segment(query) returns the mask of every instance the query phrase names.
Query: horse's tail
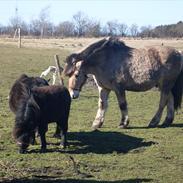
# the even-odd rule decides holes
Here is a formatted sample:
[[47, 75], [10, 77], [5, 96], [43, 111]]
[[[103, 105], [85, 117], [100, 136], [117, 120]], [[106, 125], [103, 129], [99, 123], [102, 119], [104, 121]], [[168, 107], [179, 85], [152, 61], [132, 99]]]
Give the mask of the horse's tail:
[[182, 99], [183, 95], [183, 53], [182, 56], [182, 67], [181, 71], [178, 76], [172, 89], [172, 93], [174, 98], [174, 106], [175, 110], [179, 110], [177, 109], [181, 108]]

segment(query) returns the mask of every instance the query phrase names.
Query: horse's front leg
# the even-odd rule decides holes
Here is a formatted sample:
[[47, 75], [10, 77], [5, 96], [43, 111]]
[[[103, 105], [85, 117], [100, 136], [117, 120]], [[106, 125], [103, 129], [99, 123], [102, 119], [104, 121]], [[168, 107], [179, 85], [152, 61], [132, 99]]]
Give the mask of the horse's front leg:
[[118, 100], [118, 103], [120, 108], [121, 114], [122, 116], [121, 121], [119, 125], [119, 128], [126, 128], [128, 126], [129, 122], [128, 111], [126, 97], [124, 89], [123, 91], [117, 91], [115, 92]]
[[98, 85], [99, 95], [98, 105], [98, 109], [94, 122], [93, 120], [92, 128], [95, 129], [99, 128], [103, 125], [105, 113], [107, 109], [108, 105], [108, 98], [110, 91], [111, 90], [107, 90], [99, 86]]

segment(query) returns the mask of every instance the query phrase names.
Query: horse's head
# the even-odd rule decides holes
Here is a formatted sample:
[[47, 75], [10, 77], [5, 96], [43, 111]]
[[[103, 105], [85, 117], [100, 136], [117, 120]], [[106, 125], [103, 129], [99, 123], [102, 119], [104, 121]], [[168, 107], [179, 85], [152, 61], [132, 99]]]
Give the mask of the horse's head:
[[[65, 71], [65, 75], [69, 77], [68, 86], [69, 91], [71, 98], [75, 99], [79, 97], [79, 92], [80, 94], [81, 89], [87, 78], [87, 76], [85, 72], [82, 68], [83, 61], [73, 61], [75, 62], [71, 62], [73, 63], [71, 64], [66, 63], [64, 70]], [[69, 72], [66, 72], [67, 71]]]

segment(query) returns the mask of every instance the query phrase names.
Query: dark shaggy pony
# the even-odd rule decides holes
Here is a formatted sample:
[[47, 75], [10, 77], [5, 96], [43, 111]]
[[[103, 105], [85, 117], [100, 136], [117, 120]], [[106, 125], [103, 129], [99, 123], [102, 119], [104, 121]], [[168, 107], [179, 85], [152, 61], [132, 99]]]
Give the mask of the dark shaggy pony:
[[[22, 74], [14, 83], [10, 91], [9, 98], [9, 106], [12, 112], [15, 113], [16, 113], [20, 104], [22, 99], [26, 96], [25, 94], [28, 88], [29, 89], [31, 89], [35, 87], [46, 86], [48, 86], [49, 85], [47, 81], [45, 79], [38, 77], [30, 77], [24, 74]], [[60, 130], [58, 126], [57, 125], [56, 130], [53, 136], [56, 137], [60, 137]], [[22, 87], [22, 83], [24, 83], [23, 89]], [[33, 144], [34, 142], [34, 135], [33, 137]], [[26, 88], [26, 91], [23, 90], [25, 90]]]
[[20, 148], [20, 153], [24, 153], [31, 142], [31, 138], [37, 128], [40, 135], [41, 143], [41, 152], [46, 152], [46, 141], [45, 134], [48, 129], [48, 123], [52, 122], [56, 122], [58, 127], [61, 129], [60, 135], [62, 135], [61, 146], [65, 148], [66, 146], [66, 136], [68, 128], [68, 120], [70, 108], [71, 100], [70, 95], [66, 87], [60, 86], [50, 86], [36, 87], [32, 89], [27, 89], [25, 84], [20, 82], [20, 84], [23, 89], [22, 91], [24, 96], [20, 103], [20, 105], [16, 113], [15, 124], [13, 131], [13, 135], [16, 141]]

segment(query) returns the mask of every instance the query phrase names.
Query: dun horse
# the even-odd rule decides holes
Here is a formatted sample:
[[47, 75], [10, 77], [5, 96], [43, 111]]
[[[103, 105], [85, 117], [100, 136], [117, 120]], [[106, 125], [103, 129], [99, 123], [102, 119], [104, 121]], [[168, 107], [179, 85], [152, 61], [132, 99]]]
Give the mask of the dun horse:
[[81, 89], [87, 78], [87, 74], [92, 74], [97, 84], [99, 92], [99, 99], [98, 103], [99, 107], [94, 121], [92, 127], [95, 129], [101, 127], [104, 121], [104, 115], [107, 108], [107, 104], [108, 96], [111, 90], [114, 91], [117, 97], [122, 117], [119, 126], [121, 128], [126, 128], [129, 122], [127, 103], [125, 93], [126, 90], [139, 92], [148, 90], [155, 86], [159, 87], [160, 93], [160, 100], [158, 110], [150, 122], [148, 127], [156, 127], [160, 121], [165, 106], [167, 106], [167, 114], [162, 126], [165, 127], [170, 126], [174, 119], [174, 111], [181, 107], [181, 104], [183, 92], [183, 58], [181, 53], [172, 48], [164, 46], [140, 49], [137, 49], [129, 47], [123, 42], [115, 38], [110, 38], [108, 39], [104, 39], [92, 44], [82, 51], [78, 53], [74, 53], [67, 57], [64, 70], [64, 74], [69, 77], [69, 90], [72, 98], [77, 98]]

